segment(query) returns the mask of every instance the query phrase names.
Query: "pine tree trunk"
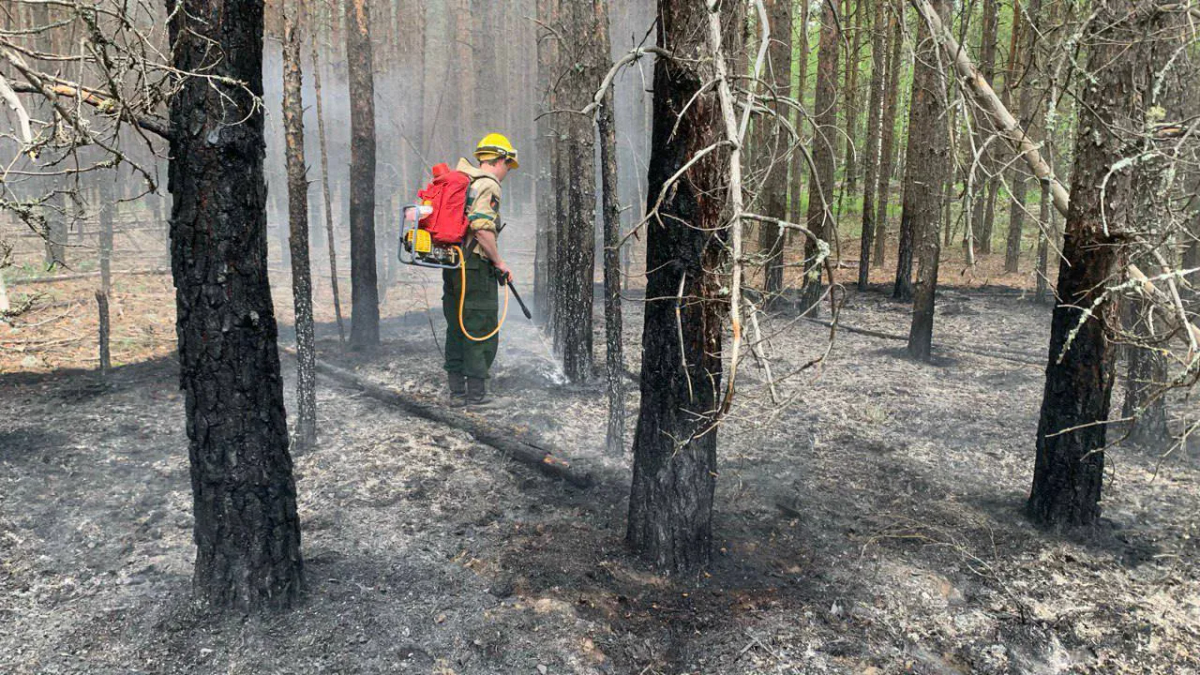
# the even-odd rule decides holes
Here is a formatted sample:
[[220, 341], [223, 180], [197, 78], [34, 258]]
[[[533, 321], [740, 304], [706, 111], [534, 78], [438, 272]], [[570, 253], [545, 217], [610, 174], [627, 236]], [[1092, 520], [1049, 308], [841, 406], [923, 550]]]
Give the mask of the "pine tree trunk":
[[366, 0], [350, 0], [345, 4], [347, 27], [346, 33], [351, 127], [350, 195], [351, 270], [352, 309], [350, 347], [357, 350], [373, 348], [379, 344], [379, 303], [374, 214], [375, 210], [376, 145], [373, 65], [369, 10]]
[[[808, 35], [809, 3], [802, 1], [799, 5], [800, 19], [796, 37], [799, 44], [799, 55], [797, 63], [797, 85], [794, 97], [803, 107], [807, 90], [808, 66], [810, 52]], [[802, 214], [802, 178], [808, 167], [803, 153], [798, 150], [793, 153], [791, 176], [791, 192], [787, 221], [796, 223], [800, 221]], [[802, 115], [797, 111], [794, 121], [796, 133], [803, 137], [804, 132], [804, 123], [807, 119], [807, 115]]]
[[[620, 214], [616, 130], [614, 115], [614, 92], [609, 88], [596, 118], [600, 146], [603, 201], [603, 249], [606, 344], [606, 365], [608, 409], [606, 448], [610, 454], [621, 455], [624, 451], [625, 427], [625, 403], [623, 343], [623, 322], [621, 302], [620, 237]], [[609, 7], [607, 0], [594, 0], [595, 16], [598, 38], [598, 57], [610, 62]]]
[[[1023, 70], [1018, 96], [1018, 118], [1021, 128], [1032, 137], [1037, 137], [1039, 125], [1033, 123], [1035, 85], [1033, 73], [1036, 66], [1037, 28], [1042, 0], [1026, 0], [1028, 16], [1022, 15], [1015, 23], [1021, 26], [1019, 55], [1014, 55], [1010, 62]], [[1023, 235], [1028, 172], [1019, 164], [1013, 167], [1012, 175], [1010, 205], [1010, 218], [1006, 244], [1005, 271], [1009, 273], [1019, 272]], [[1020, 5], [1014, 5], [1014, 12], [1022, 12]], [[1015, 78], [1010, 86], [1017, 85]]]
[[1133, 172], [1110, 172], [1110, 167], [1139, 149], [1135, 131], [1142, 129], [1151, 95], [1148, 74], [1160, 71], [1166, 57], [1179, 43], [1155, 50], [1164, 20], [1172, 20], [1170, 12], [1148, 12], [1135, 0], [1103, 0], [1095, 5], [1087, 68], [1092, 77], [1081, 93], [1070, 203], [1057, 288], [1059, 299], [1052, 322], [1049, 360], [1037, 439], [1035, 474], [1026, 512], [1035, 523], [1051, 526], [1086, 525], [1098, 521], [1115, 363], [1117, 307], [1112, 297], [1095, 304], [1107, 285], [1118, 279], [1126, 257], [1125, 243], [1139, 218]]
[[315, 346], [311, 272], [309, 248], [308, 197], [304, 140], [300, 22], [301, 0], [293, 0], [290, 7], [284, 5], [283, 64], [283, 114], [285, 135], [292, 283], [297, 351], [297, 414], [295, 434], [295, 447], [298, 452], [314, 448], [316, 441]]
[[[835, 188], [835, 154], [837, 146], [837, 87], [838, 65], [841, 37], [833, 0], [823, 0], [817, 76], [813, 118], [815, 127], [812, 155], [815, 168], [810, 178], [807, 227], [817, 238], [826, 239], [836, 231], [836, 223], [832, 222], [831, 212]], [[806, 271], [801, 302], [801, 309], [815, 317], [819, 312], [819, 302], [823, 294], [822, 269], [812, 265], [817, 253], [816, 242], [809, 238], [805, 246], [805, 259]]]
[[[761, 207], [764, 215], [782, 220], [787, 218], [787, 200], [789, 157], [788, 150], [792, 142], [782, 124], [769, 117], [763, 117], [759, 123], [757, 162], [760, 170], [766, 173], [761, 189], [762, 197]], [[779, 97], [790, 97], [792, 72], [791, 65], [791, 27], [792, 23], [791, 0], [767, 0], [764, 4], [769, 17], [771, 42], [768, 51], [769, 70], [762, 77], [771, 84], [771, 90]], [[765, 258], [764, 291], [769, 299], [780, 293], [784, 284], [784, 230], [775, 224], [759, 223], [759, 246]], [[785, 104], [768, 103], [781, 119], [786, 119], [789, 109]]]
[[[970, 187], [972, 198], [972, 212], [970, 221], [971, 235], [974, 239], [974, 248], [981, 251], [982, 235], [986, 229], [985, 222], [988, 210], [994, 208], [996, 178], [990, 174], [995, 173], [994, 142], [988, 143], [988, 139], [996, 132], [990, 114], [976, 108], [974, 134], [974, 144], [977, 151], [982, 150], [979, 160], [979, 165], [973, 168], [974, 181]], [[998, 25], [999, 0], [983, 0], [979, 71], [989, 83], [995, 83], [995, 59]]]
[[[558, 269], [555, 276], [561, 288], [561, 303], [556, 309], [564, 371], [572, 383], [584, 382], [592, 376], [593, 360], [593, 307], [595, 276], [595, 225], [596, 203], [595, 154], [595, 129], [586, 117], [575, 114], [560, 115], [560, 122], [565, 128], [565, 156], [569, 180], [559, 185], [559, 189], [567, 194], [565, 228], [560, 234]], [[582, 110], [590, 103], [602, 78], [601, 63], [609, 59], [607, 52], [601, 56], [597, 40], [596, 16], [592, 7], [582, 1], [564, 4], [563, 17], [568, 33], [574, 37], [565, 50], [566, 63], [573, 65], [571, 76], [560, 82], [560, 107], [567, 110]]]
[[1041, 191], [1041, 201], [1039, 217], [1041, 222], [1039, 233], [1036, 288], [1035, 293], [1035, 303], [1044, 304], [1048, 302], [1049, 284], [1048, 274], [1049, 270], [1049, 239], [1046, 233], [1052, 229], [1050, 224], [1052, 216], [1052, 197], [1049, 182], [1044, 180]]
[[891, 46], [887, 68], [887, 86], [881, 126], [880, 155], [876, 212], [874, 227], [874, 265], [879, 268], [884, 263], [887, 240], [888, 218], [888, 207], [890, 199], [890, 188], [895, 154], [895, 123], [898, 104], [899, 76], [903, 66], [901, 59], [901, 49], [903, 42], [903, 26], [901, 21], [897, 20], [897, 15], [903, 16], [904, 0], [898, 0], [890, 20]]
[[[726, 152], [713, 151], [698, 161], [668, 193], [647, 233], [647, 281], [639, 421], [634, 442], [634, 462], [627, 539], [634, 550], [668, 572], [693, 569], [710, 561], [713, 497], [715, 487], [717, 430], [711, 427], [722, 377], [721, 334], [727, 300], [719, 295], [722, 284], [718, 275], [725, 255], [720, 236], [727, 178], [724, 174]], [[703, 149], [722, 139], [720, 108], [716, 91], [697, 92], [716, 75], [704, 38], [708, 20], [705, 3], [659, 0], [659, 45], [677, 58], [656, 60], [654, 80], [654, 117], [648, 193], [652, 208], [668, 179]], [[738, 54], [741, 31], [740, 3], [723, 3], [719, 10], [727, 54]]]
[[170, 105], [172, 139], [169, 187], [174, 198], [171, 217], [172, 265], [177, 301], [178, 355], [185, 400], [195, 518], [194, 537], [197, 549], [193, 587], [199, 599], [211, 606], [247, 610], [265, 606], [285, 607], [299, 599], [303, 582], [299, 527], [277, 347], [277, 332], [268, 280], [265, 203], [263, 113], [251, 96], [262, 96], [263, 4], [256, 1], [187, 0], [169, 5], [173, 66], [180, 72], [197, 72], [245, 83], [246, 89], [208, 78], [184, 78]]
[[[555, 144], [552, 139], [554, 124], [552, 115], [543, 115], [537, 121], [537, 140], [535, 146], [537, 156], [536, 177], [537, 210], [534, 294], [539, 322], [545, 325], [550, 321], [555, 290], [553, 278], [551, 274], [555, 243], [552, 236], [555, 220], [555, 164], [554, 160]], [[539, 108], [544, 113], [554, 109], [552, 86], [556, 61], [556, 44], [553, 34], [539, 32], [537, 43], [537, 84], [539, 97], [541, 101]], [[553, 25], [557, 17], [557, 0], [537, 0], [537, 18], [544, 25]]]
[[872, 57], [872, 70], [869, 93], [867, 138], [864, 150], [865, 170], [863, 190], [862, 223], [858, 284], [858, 290], [864, 291], [868, 290], [872, 246], [875, 233], [876, 211], [876, 195], [879, 188], [881, 129], [884, 87], [886, 80], [887, 19], [886, 0], [875, 0], [871, 47]]
[[[908, 344], [908, 355], [923, 361], [930, 361], [935, 309], [935, 301], [941, 246], [944, 190], [950, 161], [947, 117], [947, 83], [938, 68], [939, 58], [937, 42], [931, 36], [928, 24], [923, 20], [918, 20], [917, 42], [919, 46], [915, 62], [912, 90], [902, 218], [902, 243], [906, 232], [911, 232], [912, 248], [918, 258], [917, 280], [914, 289], [914, 309]], [[945, 21], [949, 14], [949, 3], [945, 0], [935, 0], [930, 4]], [[899, 260], [904, 261], [905, 254], [903, 242]], [[901, 281], [898, 275], [897, 288]]]
[[[852, 194], [857, 190], [858, 156], [855, 140], [859, 138], [857, 131], [858, 117], [858, 106], [857, 102], [860, 52], [861, 48], [861, 38], [864, 27], [864, 17], [863, 4], [865, 0], [846, 0], [846, 11], [840, 19], [848, 22], [853, 14], [853, 31], [846, 56], [845, 73], [846, 128], [845, 147], [845, 185], [840, 195]], [[853, 12], [849, 11], [852, 3], [854, 7]]]
[[111, 263], [114, 246], [114, 219], [117, 201], [113, 188], [115, 177], [102, 174], [98, 177], [99, 211], [99, 261], [101, 281], [96, 295], [99, 317], [99, 369], [102, 376], [106, 378], [111, 367], [110, 329]]

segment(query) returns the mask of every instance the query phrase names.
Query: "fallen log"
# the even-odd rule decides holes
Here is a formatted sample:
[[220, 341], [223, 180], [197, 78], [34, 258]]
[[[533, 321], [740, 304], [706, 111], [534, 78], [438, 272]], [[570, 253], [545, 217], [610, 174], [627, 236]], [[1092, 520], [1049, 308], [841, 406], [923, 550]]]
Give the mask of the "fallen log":
[[[937, 344], [933, 346], [933, 352], [956, 352], [1028, 365], [1042, 367], [1046, 364], [1030, 356], [1001, 348], [994, 348], [990, 351]], [[907, 342], [907, 336], [860, 328], [840, 323], [834, 324], [828, 321], [807, 317], [798, 317], [804, 321], [846, 332], [882, 339]]]
[[[577, 487], [588, 488], [596, 483], [591, 474], [540, 446], [525, 433], [509, 425], [499, 424], [467, 412], [460, 412], [447, 408], [444, 404], [427, 401], [388, 388], [343, 368], [317, 360], [316, 367], [317, 372], [338, 382], [358, 389], [372, 398], [398, 408], [412, 415], [467, 432], [476, 440], [495, 449], [517, 461], [535, 468], [546, 475], [563, 480]], [[296, 354], [292, 348], [281, 348], [290, 354]]]
[[[16, 278], [8, 281], [9, 286], [41, 284], [84, 279], [102, 276], [98, 270], [94, 272], [78, 273], [59, 275]], [[143, 276], [166, 275], [172, 274], [170, 269], [148, 269], [146, 270], [136, 270], [112, 271], [112, 275], [129, 276]]]

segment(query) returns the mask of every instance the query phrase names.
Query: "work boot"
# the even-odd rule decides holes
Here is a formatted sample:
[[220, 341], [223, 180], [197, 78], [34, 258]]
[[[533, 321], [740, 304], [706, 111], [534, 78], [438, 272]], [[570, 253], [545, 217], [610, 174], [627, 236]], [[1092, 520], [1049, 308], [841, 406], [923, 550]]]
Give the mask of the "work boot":
[[465, 403], [469, 407], [489, 407], [495, 400], [487, 393], [486, 379], [480, 378], [466, 378], [467, 390]]
[[451, 398], [457, 402], [465, 399], [467, 394], [467, 381], [465, 376], [460, 373], [447, 373], [448, 377], [448, 382]]

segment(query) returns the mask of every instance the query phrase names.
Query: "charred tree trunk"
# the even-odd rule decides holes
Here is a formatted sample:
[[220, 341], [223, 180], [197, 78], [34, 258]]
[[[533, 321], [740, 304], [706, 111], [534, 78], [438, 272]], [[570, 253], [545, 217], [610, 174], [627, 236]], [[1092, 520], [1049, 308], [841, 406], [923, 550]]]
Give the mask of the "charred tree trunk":
[[[781, 123], [764, 116], [758, 124], [763, 128], [758, 135], [760, 141], [757, 156], [760, 170], [766, 173], [761, 189], [763, 215], [782, 220], [787, 218], [788, 174], [791, 140]], [[771, 84], [771, 90], [779, 97], [790, 97], [792, 73], [791, 52], [792, 0], [768, 0], [764, 3], [769, 16], [771, 43], [768, 50], [769, 71], [762, 77]], [[784, 231], [777, 224], [759, 223], [759, 246], [765, 258], [764, 291], [768, 300], [782, 292], [784, 283]], [[781, 120], [787, 118], [789, 108], [780, 102], [769, 104]]]
[[[553, 116], [544, 113], [537, 121], [537, 140], [535, 146], [537, 157], [536, 191], [537, 207], [534, 294], [538, 320], [544, 325], [551, 319], [554, 293], [554, 280], [551, 274], [554, 241], [551, 236], [555, 221], [555, 180], [553, 155], [555, 146], [552, 137], [554, 133]], [[546, 113], [554, 109], [552, 87], [556, 57], [556, 36], [552, 33], [539, 31], [537, 43], [537, 80], [542, 112]], [[539, 22], [544, 25], [553, 25], [557, 11], [557, 0], [537, 0], [537, 14]]]
[[99, 367], [102, 377], [106, 378], [111, 367], [110, 335], [111, 263], [114, 244], [114, 213], [117, 203], [113, 188], [114, 177], [101, 174], [99, 180], [99, 259], [101, 283], [96, 295], [99, 315]]
[[[1152, 317], [1151, 303], [1140, 297], [1126, 299], [1127, 332], [1133, 336], [1133, 343], [1124, 350], [1127, 361], [1127, 373], [1121, 417], [1131, 419], [1127, 429], [1129, 441], [1147, 450], [1162, 451], [1167, 448], [1170, 436], [1165, 395], [1169, 386], [1168, 339], [1160, 318]], [[1141, 158], [1134, 173], [1135, 210], [1139, 223], [1139, 235], [1134, 244], [1133, 262], [1141, 269], [1148, 272], [1163, 269], [1155, 258], [1155, 248], [1172, 266], [1178, 259], [1177, 235], [1167, 229], [1174, 216], [1171, 204], [1174, 194], [1175, 168], [1167, 157], [1155, 151], [1156, 141], [1144, 140]], [[1144, 110], [1157, 110], [1170, 120], [1184, 119], [1190, 113], [1196, 68], [1179, 63], [1166, 67], [1184, 41], [1182, 31], [1185, 24], [1183, 14], [1176, 12], [1164, 20], [1152, 43], [1146, 46], [1149, 55], [1142, 78], [1150, 85], [1140, 92]]]
[[1048, 302], [1049, 284], [1049, 241], [1048, 232], [1054, 231], [1050, 221], [1053, 217], [1052, 200], [1049, 181], [1042, 181], [1041, 200], [1039, 217], [1041, 224], [1039, 233], [1035, 303], [1044, 304]]
[[[722, 284], [718, 276], [724, 257], [720, 236], [725, 190], [725, 153], [718, 149], [701, 158], [668, 193], [647, 233], [647, 283], [639, 418], [634, 443], [634, 462], [627, 539], [633, 549], [666, 571], [680, 571], [706, 564], [711, 554], [713, 493], [715, 488], [717, 431], [712, 420], [722, 379], [721, 331], [728, 300], [719, 296]], [[648, 191], [651, 209], [669, 178], [703, 150], [722, 139], [720, 106], [715, 90], [698, 93], [716, 74], [704, 39], [708, 19], [705, 3], [659, 0], [659, 46], [671, 51], [677, 58], [656, 60], [654, 82], [654, 117]], [[739, 3], [723, 3], [718, 11], [725, 34], [726, 53], [737, 54], [741, 27]]]
[[[1033, 73], [1036, 66], [1037, 26], [1042, 0], [1027, 0], [1029, 17], [1021, 17], [1030, 25], [1021, 31], [1020, 63], [1024, 72], [1018, 95], [1018, 117], [1021, 128], [1032, 137], [1038, 136], [1037, 130], [1040, 125], [1034, 124], [1035, 105], [1033, 96], [1034, 90]], [[1005, 271], [1009, 273], [1018, 273], [1020, 266], [1027, 187], [1026, 178], [1028, 174], [1023, 167], [1015, 166], [1013, 173], [1012, 190], [1010, 206], [1010, 219], [1007, 237], [1005, 261]], [[1013, 11], [1020, 12], [1019, 7], [1015, 7]]]
[[[841, 38], [834, 0], [823, 0], [814, 111], [813, 159], [814, 169], [810, 178], [807, 227], [818, 238], [827, 241], [837, 228], [831, 214], [835, 183], [835, 154], [837, 146], [837, 92], [838, 60]], [[800, 309], [815, 316], [819, 313], [819, 302], [823, 294], [822, 269], [812, 264], [818, 253], [816, 242], [810, 237], [805, 244], [805, 260], [806, 272]]]
[[853, 34], [850, 39], [846, 56], [845, 73], [846, 133], [844, 158], [845, 163], [844, 188], [839, 194], [852, 194], [857, 190], [858, 156], [854, 141], [859, 137], [857, 133], [858, 115], [858, 98], [859, 57], [861, 48], [861, 38], [864, 27], [864, 18], [863, 4], [866, 0], [846, 0], [842, 21], [849, 22], [853, 16]]
[[[61, 193], [56, 193], [50, 196], [48, 205], [43, 209], [46, 216], [46, 228], [44, 245], [45, 253], [45, 266], [48, 270], [58, 266], [66, 266], [65, 252], [66, 248], [68, 215], [67, 211], [68, 199], [66, 195]], [[47, 180], [47, 188], [53, 189], [53, 183]]]
[[862, 223], [858, 285], [860, 291], [868, 290], [872, 247], [875, 230], [876, 215], [875, 201], [879, 183], [881, 127], [884, 88], [887, 76], [886, 70], [887, 24], [886, 0], [875, 0], [871, 45], [872, 59], [872, 70], [869, 93], [867, 138], [864, 150], [865, 170], [863, 190]]
[[1133, 172], [1109, 172], [1114, 164], [1139, 152], [1135, 135], [1143, 127], [1146, 109], [1152, 99], [1148, 80], [1162, 65], [1161, 58], [1171, 51], [1169, 43], [1153, 50], [1164, 21], [1172, 12], [1148, 11], [1132, 0], [1104, 0], [1095, 6], [1087, 69], [1092, 78], [1082, 92], [1069, 207], [1057, 287], [1059, 299], [1053, 316], [1048, 366], [1037, 439], [1035, 475], [1026, 513], [1034, 522], [1049, 526], [1089, 525], [1099, 518], [1116, 348], [1112, 334], [1118, 320], [1115, 300], [1100, 296], [1124, 266], [1125, 244], [1138, 217]]
[[373, 65], [369, 10], [366, 0], [349, 0], [346, 4], [346, 29], [351, 128], [350, 202], [352, 313], [350, 344], [352, 349], [368, 349], [379, 345], [379, 306], [374, 215], [375, 204], [376, 148]]
[[318, 50], [318, 41], [313, 38], [311, 56], [319, 142], [322, 179], [322, 200], [324, 207], [324, 212], [332, 296], [340, 343], [345, 343], [345, 335], [338, 283], [337, 249], [333, 213], [333, 200], [331, 194], [325, 118], [323, 107], [321, 68]]
[[903, 67], [901, 59], [901, 49], [903, 41], [903, 7], [902, 0], [893, 7], [890, 22], [891, 46], [887, 68], [887, 86], [881, 126], [880, 157], [876, 211], [874, 226], [874, 265], [878, 267], [883, 265], [886, 251], [890, 190], [895, 154], [895, 123], [898, 104], [899, 74]]
[[[555, 337], [561, 347], [564, 371], [572, 382], [584, 382], [592, 376], [593, 360], [593, 309], [595, 266], [595, 225], [596, 203], [595, 156], [595, 130], [587, 118], [576, 114], [559, 115], [564, 131], [566, 180], [558, 186], [566, 196], [566, 219], [560, 232], [558, 267], [555, 276], [560, 288], [560, 304], [555, 308], [558, 330]], [[591, 102], [602, 77], [601, 62], [609, 59], [608, 53], [601, 55], [597, 40], [596, 16], [591, 6], [581, 2], [568, 2], [563, 5], [563, 21], [573, 40], [565, 49], [566, 65], [572, 66], [572, 72], [559, 83], [561, 109], [581, 111]]]
[[[807, 88], [807, 76], [809, 57], [808, 23], [809, 17], [809, 2], [801, 2], [798, 7], [800, 15], [796, 37], [799, 49], [797, 83], [794, 98], [803, 105]], [[794, 223], [800, 221], [802, 214], [801, 202], [802, 188], [802, 177], [808, 168], [803, 152], [793, 151], [791, 175], [791, 194], [787, 220]], [[795, 117], [795, 128], [797, 133], [803, 136], [803, 128], [807, 115], [797, 113]]]
[[299, 527], [277, 346], [277, 330], [268, 280], [265, 203], [263, 115], [254, 98], [262, 95], [263, 4], [256, 1], [188, 0], [170, 3], [170, 35], [174, 67], [180, 72], [202, 72], [225, 79], [184, 78], [170, 105], [171, 130], [169, 186], [174, 199], [171, 218], [172, 268], [176, 288], [178, 353], [186, 411], [195, 518], [194, 535], [197, 551], [193, 587], [197, 597], [211, 606], [244, 609], [290, 605], [300, 597], [303, 580]]
[[[610, 454], [620, 455], [624, 452], [625, 426], [625, 370], [623, 354], [623, 322], [621, 302], [620, 215], [616, 128], [614, 113], [614, 93], [611, 88], [605, 94], [603, 103], [597, 113], [596, 121], [600, 145], [603, 200], [603, 249], [606, 344], [606, 364], [608, 411], [606, 447]], [[594, 0], [598, 38], [599, 57], [610, 61], [609, 8], [607, 0]]]
[[[947, 83], [939, 69], [938, 44], [924, 20], [918, 20], [917, 42], [919, 46], [915, 62], [911, 100], [902, 219], [902, 243], [907, 230], [919, 260], [918, 274], [914, 290], [914, 309], [908, 345], [909, 356], [924, 361], [930, 361], [935, 308], [935, 301], [941, 246], [941, 230], [945, 184], [950, 162], [946, 118], [948, 114], [947, 97]], [[950, 12], [948, 0], [934, 0], [931, 4], [944, 21]], [[897, 272], [897, 288], [899, 292], [903, 280]], [[902, 244], [899, 262], [904, 263], [905, 253]]]
[[[995, 177], [994, 144], [986, 142], [996, 131], [989, 112], [976, 108], [974, 135], [976, 149], [982, 149], [978, 166], [973, 167], [973, 174], [976, 178], [970, 188], [972, 192], [972, 210], [969, 227], [976, 251], [980, 249], [982, 235], [986, 229], [985, 224], [988, 212], [994, 212], [997, 181]], [[995, 60], [998, 26], [999, 0], [983, 0], [979, 71], [989, 83], [995, 83]], [[990, 252], [990, 244], [986, 250]]]
[[315, 346], [311, 272], [309, 248], [308, 199], [304, 138], [300, 33], [300, 1], [294, 0], [290, 8], [284, 6], [283, 63], [284, 75], [283, 98], [290, 236], [291, 265], [297, 351], [297, 404], [298, 412], [294, 442], [298, 451], [312, 449], [316, 441]]

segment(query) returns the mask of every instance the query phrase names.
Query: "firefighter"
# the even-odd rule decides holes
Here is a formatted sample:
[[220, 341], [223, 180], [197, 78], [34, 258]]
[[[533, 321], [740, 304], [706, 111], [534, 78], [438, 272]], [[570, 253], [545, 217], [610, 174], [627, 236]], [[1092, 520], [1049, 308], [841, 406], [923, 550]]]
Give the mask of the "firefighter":
[[486, 390], [490, 367], [496, 357], [499, 339], [498, 334], [480, 343], [467, 338], [462, 328], [472, 335], [486, 335], [498, 326], [498, 285], [511, 280], [511, 270], [500, 253], [498, 238], [500, 230], [501, 184], [510, 170], [519, 168], [518, 153], [507, 138], [500, 134], [489, 134], [478, 145], [474, 154], [479, 163], [478, 167], [461, 158], [456, 169], [472, 178], [466, 205], [469, 231], [464, 245], [466, 289], [462, 310], [462, 327], [459, 322], [459, 306], [462, 276], [460, 270], [444, 270], [443, 275], [443, 310], [447, 323], [445, 366], [452, 398], [461, 405], [482, 406], [492, 402]]

